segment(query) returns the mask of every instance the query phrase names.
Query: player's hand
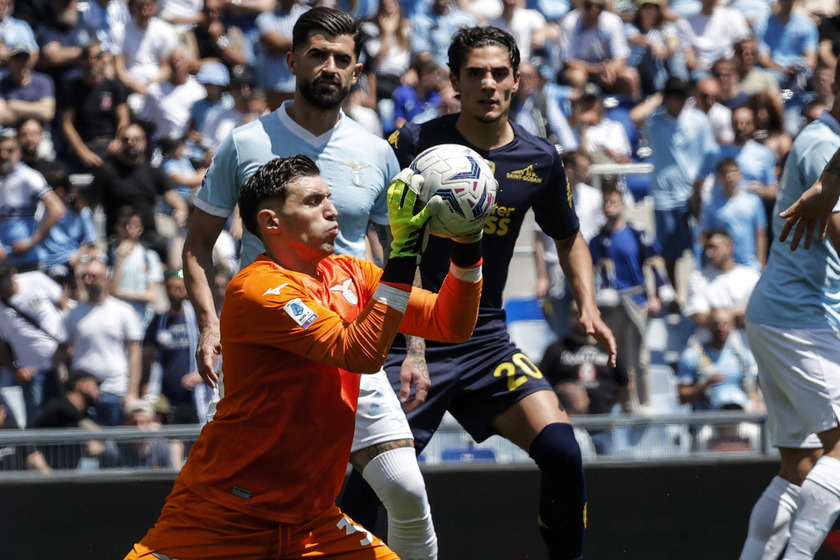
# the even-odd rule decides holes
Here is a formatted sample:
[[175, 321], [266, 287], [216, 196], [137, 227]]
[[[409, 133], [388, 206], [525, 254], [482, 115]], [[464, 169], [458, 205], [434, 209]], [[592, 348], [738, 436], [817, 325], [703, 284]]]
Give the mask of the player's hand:
[[196, 357], [198, 372], [203, 380], [203, 382], [213, 389], [218, 381], [218, 375], [215, 369], [215, 365], [218, 358], [221, 354], [222, 347], [220, 341], [220, 336], [219, 332], [212, 329], [206, 329], [201, 332], [196, 353]]
[[423, 177], [407, 168], [399, 172], [392, 181], [387, 192], [388, 213], [393, 239], [391, 245], [391, 258], [408, 257], [415, 258], [418, 263], [428, 240], [428, 223], [432, 210], [439, 203], [423, 206], [419, 198], [423, 184]]
[[608, 350], [610, 356], [609, 360], [609, 364], [612, 368], [616, 366], [617, 352], [617, 347], [614, 335], [610, 329], [603, 321], [598, 312], [592, 313], [581, 311], [580, 318], [580, 324], [582, 329], [589, 335], [593, 336], [604, 348]]
[[[431, 385], [424, 351], [410, 351], [401, 366], [401, 380], [400, 389], [398, 397], [405, 412], [411, 412], [425, 402]], [[415, 386], [415, 391], [413, 397], [411, 394], [411, 386]]]
[[840, 194], [840, 189], [825, 188], [822, 181], [819, 181], [801, 195], [799, 199], [788, 208], [780, 213], [780, 217], [785, 218], [785, 222], [779, 236], [780, 241], [785, 241], [793, 228], [794, 232], [790, 247], [792, 251], [796, 250], [804, 235], [804, 249], [810, 249], [814, 231], [818, 231], [820, 243], [825, 240], [829, 218]]

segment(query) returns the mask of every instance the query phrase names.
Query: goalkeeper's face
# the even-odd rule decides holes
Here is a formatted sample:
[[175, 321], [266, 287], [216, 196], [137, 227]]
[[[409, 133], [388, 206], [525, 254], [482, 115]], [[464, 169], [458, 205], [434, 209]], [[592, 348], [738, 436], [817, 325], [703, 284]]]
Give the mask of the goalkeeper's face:
[[[313, 265], [333, 253], [335, 240], [338, 235], [337, 209], [330, 199], [330, 190], [320, 176], [305, 176], [290, 182], [286, 187], [286, 197], [284, 202], [269, 200], [264, 208], [269, 211], [267, 217], [269, 229], [274, 228], [276, 242], [282, 245], [281, 250], [294, 255], [302, 264]], [[297, 270], [306, 270], [306, 267], [293, 267]], [[272, 215], [276, 221], [271, 222]], [[268, 244], [267, 249], [272, 250]]]

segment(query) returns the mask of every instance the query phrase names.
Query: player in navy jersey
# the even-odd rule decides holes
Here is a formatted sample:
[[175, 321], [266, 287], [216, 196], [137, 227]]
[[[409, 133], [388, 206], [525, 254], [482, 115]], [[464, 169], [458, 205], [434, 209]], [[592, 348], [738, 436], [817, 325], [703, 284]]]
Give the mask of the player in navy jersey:
[[[427, 148], [444, 143], [459, 143], [473, 148], [490, 162], [499, 183], [496, 205], [484, 229], [484, 282], [479, 317], [472, 339], [458, 345], [429, 342], [424, 353], [433, 385], [424, 404], [407, 414], [419, 453], [427, 444], [448, 409], [478, 442], [498, 433], [528, 451], [542, 472], [538, 523], [552, 560], [582, 558], [586, 497], [581, 455], [569, 418], [537, 366], [509, 340], [501, 301], [511, 258], [526, 212], [533, 208], [537, 224], [556, 241], [559, 259], [581, 310], [581, 327], [609, 349], [611, 364], [615, 363], [616, 348], [613, 335], [602, 321], [595, 302], [591, 255], [579, 231], [571, 191], [558, 153], [550, 141], [536, 137], [508, 119], [509, 103], [519, 83], [519, 51], [512, 36], [495, 27], [462, 28], [455, 34], [449, 52], [452, 85], [461, 98], [462, 111], [419, 125], [409, 123], [388, 138], [402, 166], [407, 166], [415, 156]], [[433, 290], [440, 285], [448, 268], [449, 240], [431, 237], [420, 267], [423, 286]], [[396, 391], [400, 385], [400, 367], [414, 344], [396, 340], [385, 366]], [[344, 507], [357, 521], [365, 514], [347, 501], [357, 495], [356, 478], [345, 495]]]

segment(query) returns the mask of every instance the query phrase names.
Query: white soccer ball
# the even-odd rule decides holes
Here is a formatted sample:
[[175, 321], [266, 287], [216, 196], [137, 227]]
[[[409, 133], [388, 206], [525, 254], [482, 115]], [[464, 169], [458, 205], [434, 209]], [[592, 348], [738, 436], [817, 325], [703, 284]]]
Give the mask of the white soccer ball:
[[456, 144], [443, 144], [425, 150], [412, 161], [410, 168], [425, 179], [420, 197], [425, 204], [432, 196], [439, 195], [444, 201], [446, 211], [433, 216], [430, 222], [430, 234], [445, 238], [458, 237], [474, 231], [478, 223], [483, 224], [492, 211], [495, 201], [498, 184], [487, 161], [476, 152], [468, 147]]

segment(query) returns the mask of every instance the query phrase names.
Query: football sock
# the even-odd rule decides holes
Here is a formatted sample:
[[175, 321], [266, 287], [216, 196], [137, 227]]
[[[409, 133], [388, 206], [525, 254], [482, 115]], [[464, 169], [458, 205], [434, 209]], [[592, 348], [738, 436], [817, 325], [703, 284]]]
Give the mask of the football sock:
[[792, 522], [797, 510], [797, 502], [800, 492], [800, 487], [793, 484], [776, 475], [764, 491], [752, 510], [748, 528], [748, 534], [739, 560], [777, 560], [784, 550], [790, 535]]
[[435, 560], [437, 556], [437, 539], [432, 520], [431, 511], [426, 492], [425, 483], [419, 468], [413, 447], [403, 447], [387, 451], [376, 456], [364, 469], [362, 475], [379, 497], [388, 512], [388, 529], [387, 544], [402, 560]]
[[792, 526], [790, 540], [784, 559], [789, 560], [813, 559], [840, 511], [840, 460], [827, 456], [822, 456], [806, 477], [802, 485], [799, 497], [799, 508]]
[[574, 436], [573, 426], [566, 423], [552, 423], [545, 427], [537, 436], [531, 444], [530, 455], [538, 465], [541, 477], [539, 505], [539, 523], [541, 534], [548, 548], [550, 560], [577, 560], [583, 558], [583, 543], [586, 520], [586, 489], [580, 448]]

